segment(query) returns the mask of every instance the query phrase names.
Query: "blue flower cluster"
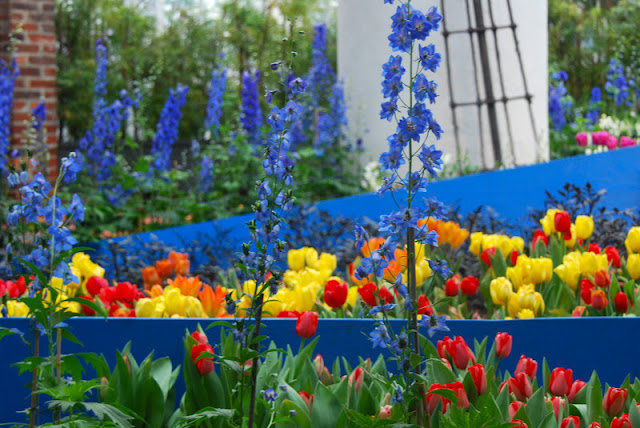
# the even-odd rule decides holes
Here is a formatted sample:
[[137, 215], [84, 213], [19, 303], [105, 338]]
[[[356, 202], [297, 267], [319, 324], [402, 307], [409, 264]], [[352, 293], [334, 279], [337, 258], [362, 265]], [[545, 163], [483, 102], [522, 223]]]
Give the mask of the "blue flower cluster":
[[42, 130], [43, 125], [46, 120], [46, 106], [44, 101], [40, 101], [32, 111], [32, 123], [31, 125], [34, 130], [38, 131]]
[[262, 144], [261, 138], [262, 114], [260, 106], [258, 85], [260, 78], [260, 72], [256, 70], [255, 77], [249, 72], [245, 71], [242, 75], [242, 89], [241, 93], [242, 101], [242, 110], [240, 120], [252, 146], [257, 147]]
[[343, 134], [343, 130], [348, 127], [347, 110], [346, 104], [344, 98], [344, 94], [342, 82], [336, 81], [332, 86], [327, 111], [318, 111], [317, 117], [317, 121], [315, 125], [316, 131], [313, 146], [316, 156], [324, 156], [326, 151], [339, 141], [339, 139]]
[[[39, 171], [30, 183], [26, 184], [19, 188], [21, 203], [12, 206], [7, 216], [7, 225], [12, 228], [16, 228], [19, 223], [41, 225], [39, 218], [44, 218], [48, 239], [41, 239], [37, 235], [33, 241], [48, 246], [37, 247], [27, 255], [24, 259], [41, 269], [47, 267], [52, 259], [51, 251], [54, 255], [69, 250], [77, 243], [68, 227], [70, 221], [79, 222], [84, 220], [84, 206], [79, 196], [74, 193], [70, 205], [65, 207], [55, 193], [50, 197], [52, 186]], [[68, 183], [73, 181], [80, 168], [76, 155], [73, 151], [69, 156], [62, 159], [59, 179]], [[21, 174], [20, 182], [25, 182], [27, 177]], [[32, 167], [36, 163], [32, 161]]]
[[573, 108], [573, 99], [564, 84], [564, 82], [568, 80], [568, 74], [563, 71], [553, 72], [551, 76], [551, 83], [549, 87], [549, 114], [553, 129], [559, 131], [565, 127], [568, 119], [573, 117], [574, 113]]
[[609, 63], [609, 67], [607, 75], [607, 79], [604, 87], [609, 96], [613, 98], [616, 105], [618, 106], [625, 105], [631, 107], [633, 103], [630, 96], [630, 89], [635, 86], [635, 81], [626, 78], [624, 67], [617, 59], [611, 59]]
[[335, 81], [335, 73], [330, 64], [326, 54], [327, 44], [327, 31], [326, 24], [314, 25], [314, 36], [312, 44], [312, 63], [306, 79], [308, 83], [308, 87], [307, 92], [309, 96], [309, 105], [312, 109], [320, 107], [322, 100], [326, 98], [327, 88], [331, 87]]
[[221, 69], [217, 67], [212, 70], [212, 71], [208, 96], [208, 101], [206, 109], [206, 116], [204, 124], [206, 130], [213, 131], [214, 135], [218, 135], [218, 128], [220, 124], [220, 119], [222, 115], [223, 97], [226, 88], [227, 76], [227, 69]]
[[[380, 119], [397, 122], [395, 133], [388, 137], [389, 149], [380, 156], [381, 171], [387, 174], [379, 191], [379, 195], [402, 188], [406, 191], [406, 205], [387, 215], [382, 215], [379, 224], [379, 231], [385, 235], [385, 242], [368, 257], [362, 259], [355, 273], [356, 279], [362, 279], [373, 275], [380, 279], [384, 276], [385, 270], [399, 245], [406, 243], [410, 232], [414, 232], [416, 242], [434, 246], [438, 245], [436, 232], [428, 230], [426, 225], [418, 226], [418, 221], [428, 216], [435, 219], [444, 218], [447, 212], [442, 204], [433, 199], [425, 199], [420, 207], [416, 200], [418, 193], [425, 192], [429, 180], [437, 177], [442, 165], [442, 152], [433, 145], [427, 145], [427, 138], [432, 133], [438, 140], [443, 132], [426, 103], [435, 104], [437, 84], [428, 78], [426, 72], [436, 72], [442, 59], [433, 44], [421, 44], [433, 31], [437, 31], [442, 17], [435, 7], [431, 7], [426, 14], [413, 8], [409, 2], [399, 5], [392, 17], [391, 33], [388, 38], [392, 51], [408, 54], [412, 63], [405, 68], [402, 55], [392, 55], [382, 68], [382, 93], [385, 100], [381, 106]], [[381, 323], [370, 335], [374, 346], [391, 348], [403, 368], [408, 367], [405, 350], [409, 341], [405, 332], [395, 337]], [[393, 287], [405, 300], [404, 310], [415, 311], [415, 302], [411, 301], [407, 285], [401, 273], [394, 278]], [[451, 273], [446, 261], [429, 260], [431, 268], [446, 279]], [[365, 230], [359, 225], [356, 229], [356, 247], [360, 249], [369, 238]], [[374, 314], [392, 309], [394, 305], [380, 305], [371, 309], [369, 313]], [[400, 167], [409, 166], [405, 178], [401, 178]], [[409, 93], [407, 99], [401, 98], [406, 87]], [[411, 70], [410, 75], [405, 79], [407, 68]], [[394, 4], [390, 0], [384, 2]]]
[[593, 125], [597, 124], [599, 119], [599, 114], [601, 99], [601, 89], [598, 87], [593, 87], [591, 93], [591, 97], [587, 109], [588, 109], [585, 115], [586, 122], [589, 129], [592, 129]]
[[16, 79], [19, 75], [20, 71], [17, 62], [16, 58], [12, 58], [10, 66], [7, 66], [4, 61], [0, 61], [0, 179], [5, 177], [8, 173], [7, 163], [8, 159], [10, 139], [10, 131], [11, 113], [13, 105], [13, 97]]
[[208, 156], [203, 156], [201, 160], [200, 170], [199, 175], [200, 179], [199, 186], [199, 191], [202, 193], [209, 193], [212, 189], [213, 185], [214, 161], [210, 160]]
[[138, 106], [140, 93], [136, 92], [136, 99], [132, 100], [124, 89], [120, 93], [120, 98], [108, 104], [105, 98], [107, 94], [107, 75], [108, 61], [107, 50], [102, 41], [98, 40], [96, 44], [96, 57], [97, 65], [94, 83], [93, 125], [79, 141], [79, 148], [85, 156], [83, 164], [89, 174], [94, 177], [100, 182], [107, 180], [112, 175], [112, 169], [116, 163], [116, 159], [112, 150], [117, 135], [128, 116], [128, 108], [132, 106]]
[[178, 84], [175, 89], [170, 89], [170, 93], [161, 113], [157, 125], [156, 134], [151, 151], [151, 155], [155, 157], [153, 165], [157, 171], [168, 171], [171, 167], [171, 163], [170, 159], [173, 147], [178, 137], [178, 129], [180, 120], [182, 116], [182, 109], [186, 102], [186, 98], [189, 88], [184, 85]]

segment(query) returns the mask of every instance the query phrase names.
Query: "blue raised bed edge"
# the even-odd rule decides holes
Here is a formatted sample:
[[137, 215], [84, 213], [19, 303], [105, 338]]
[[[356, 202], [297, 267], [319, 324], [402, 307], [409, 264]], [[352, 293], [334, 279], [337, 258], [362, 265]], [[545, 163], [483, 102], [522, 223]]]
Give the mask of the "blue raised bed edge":
[[[434, 196], [447, 205], [459, 205], [461, 213], [468, 213], [480, 206], [490, 207], [505, 220], [514, 221], [522, 220], [531, 209], [543, 209], [547, 190], [554, 193], [568, 182], [580, 186], [590, 183], [595, 190], [608, 190], [601, 201], [606, 207], [623, 209], [640, 207], [640, 147], [631, 147], [591, 155], [577, 156], [534, 165], [494, 171], [438, 181], [429, 184], [428, 191], [425, 196]], [[216, 226], [229, 232], [229, 237], [240, 252], [241, 242], [247, 242], [250, 238], [246, 222], [253, 218], [253, 213], [218, 220], [131, 235], [143, 242], [150, 242], [154, 236], [167, 245], [180, 249], [182, 243], [198, 240], [201, 234], [215, 234]], [[319, 209], [348, 218], [368, 217], [373, 220], [396, 209], [391, 195], [389, 191], [383, 198], [371, 193], [329, 200], [316, 203]], [[106, 242], [99, 241], [90, 245], [96, 249], [92, 257], [105, 253]], [[115, 238], [113, 242], [122, 242], [125, 238]]]
[[[634, 339], [640, 328], [640, 317], [604, 317], [600, 318], [543, 318], [527, 320], [448, 320], [449, 336], [462, 336], [473, 349], [473, 339], [481, 341], [487, 336], [492, 343], [497, 332], [507, 332], [513, 335], [513, 348], [510, 356], [500, 362], [500, 369], [513, 372], [521, 355], [533, 358], [539, 363], [538, 378], [542, 377], [542, 362], [545, 357], [550, 367], [573, 368], [575, 379], [588, 381], [593, 370], [597, 370], [602, 383], [619, 386], [628, 374], [633, 379], [640, 376], [640, 343]], [[194, 331], [199, 323], [204, 329], [215, 319], [149, 319], [111, 318], [106, 321], [100, 318], [76, 318], [69, 321], [73, 333], [84, 343], [83, 347], [68, 342], [63, 345], [63, 353], [80, 352], [93, 352], [105, 355], [113, 368], [116, 352], [131, 340], [133, 354], [138, 362], [153, 351], [156, 358], [169, 356], [174, 366], [182, 365], [184, 356], [182, 339], [187, 330]], [[373, 349], [367, 335], [374, 327], [373, 320], [320, 319], [316, 335], [320, 337], [315, 352], [322, 355], [328, 368], [338, 356], [344, 356], [352, 364], [358, 364], [359, 357], [375, 359], [380, 353], [380, 348]], [[28, 349], [17, 336], [6, 336], [0, 343], [0, 377], [2, 381], [2, 399], [0, 403], [0, 422], [22, 422], [22, 416], [15, 413], [28, 407], [28, 389], [24, 386], [30, 379], [28, 373], [19, 378], [12, 364], [28, 356]], [[295, 319], [264, 319], [265, 333], [283, 350], [289, 344], [295, 352], [301, 341], [295, 333]], [[29, 333], [29, 321], [24, 318], [1, 318], [0, 326], [17, 329]], [[206, 332], [212, 345], [219, 341], [220, 327], [214, 327]], [[184, 391], [184, 384], [181, 376], [176, 383], [179, 398]], [[403, 320], [392, 320], [393, 329], [400, 329]], [[446, 335], [438, 332], [432, 339], [434, 344]], [[389, 363], [389, 371], [396, 371], [395, 363]], [[382, 355], [390, 356], [387, 350]]]

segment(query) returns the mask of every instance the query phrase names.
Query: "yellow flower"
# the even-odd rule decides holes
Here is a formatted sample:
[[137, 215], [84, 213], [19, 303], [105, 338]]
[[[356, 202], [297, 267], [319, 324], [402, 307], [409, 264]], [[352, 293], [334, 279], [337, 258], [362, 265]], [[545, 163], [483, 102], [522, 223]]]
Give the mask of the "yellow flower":
[[577, 287], [580, 277], [580, 267], [579, 263], [566, 263], [566, 262], [554, 268], [554, 272], [559, 276], [561, 280], [565, 282], [571, 289], [575, 291]]
[[515, 236], [511, 238], [511, 240], [512, 250], [517, 249], [520, 253], [524, 252], [524, 239], [518, 236]]
[[428, 260], [423, 258], [423, 259], [419, 261], [416, 265], [416, 284], [421, 285], [432, 273]]
[[627, 250], [629, 254], [633, 252], [640, 252], [640, 226], [635, 226], [630, 229], [626, 238], [625, 243]]
[[192, 318], [203, 318], [207, 317], [206, 313], [199, 299], [195, 297], [191, 296], [185, 296], [185, 316]]
[[136, 317], [148, 318], [157, 317], [162, 317], [162, 313], [164, 312], [164, 303], [161, 304], [162, 311], [158, 315], [159, 309], [160, 298], [153, 299], [149, 298], [140, 298], [136, 303], [135, 307]]
[[565, 240], [565, 245], [569, 248], [574, 248], [575, 245], [577, 240], [576, 227], [574, 224], [571, 224], [570, 233], [571, 231], [571, 237], [569, 240]]
[[527, 319], [534, 318], [534, 313], [532, 310], [528, 309], [523, 309], [517, 314], [517, 318], [522, 319]]
[[105, 270], [100, 266], [92, 262], [89, 256], [84, 253], [80, 252], [74, 254], [70, 265], [70, 269], [74, 275], [76, 275], [81, 282], [82, 294], [87, 294], [86, 283], [92, 276], [104, 277]]
[[318, 269], [322, 271], [325, 270], [330, 271], [331, 275], [335, 271], [337, 264], [337, 258], [335, 255], [327, 253], [321, 253], [318, 264]]
[[305, 263], [306, 252], [304, 248], [300, 249], [293, 249], [289, 251], [287, 255], [289, 267], [291, 270], [296, 271], [304, 269]]
[[637, 280], [640, 276], [640, 254], [636, 253], [633, 253], [628, 256], [626, 264], [629, 274], [633, 280]]
[[598, 263], [596, 254], [592, 252], [585, 252], [581, 254], [580, 261], [580, 269], [583, 274], [593, 274], [598, 268]]
[[479, 256], [482, 252], [482, 244], [483, 236], [484, 234], [480, 232], [475, 232], [470, 234], [470, 246], [469, 248], [470, 252], [477, 256]]
[[310, 267], [314, 269], [318, 269], [318, 264], [319, 258], [318, 253], [314, 248], [308, 247], [304, 247], [305, 253], [305, 262], [308, 267]]
[[[506, 274], [507, 277], [512, 284], [515, 290], [518, 290], [524, 282], [522, 271], [523, 271], [522, 265], [518, 266], [519, 259], [515, 267], [507, 267]], [[522, 254], [519, 258], [523, 256]]]
[[562, 210], [554, 209], [549, 209], [546, 214], [544, 218], [540, 220], [543, 230], [546, 235], [550, 235], [556, 232], [555, 225], [555, 214]]
[[509, 317], [513, 318], [520, 310], [520, 308], [518, 304], [518, 297], [516, 293], [509, 295], [507, 306]]
[[171, 286], [167, 286], [164, 290], [164, 294], [166, 311], [170, 317], [178, 316], [183, 317], [186, 315], [186, 298], [181, 294], [180, 290]]
[[507, 300], [512, 293], [513, 295], [513, 288], [511, 282], [507, 278], [499, 277], [491, 281], [490, 286], [490, 293], [494, 304], [499, 305], [503, 305]]
[[575, 220], [576, 234], [578, 239], [586, 240], [592, 235], [594, 226], [593, 220], [592, 216], [578, 215]]
[[348, 289], [347, 302], [347, 304], [354, 308], [355, 304], [355, 303], [358, 296], [358, 288], [357, 286], [353, 286]]
[[531, 283], [537, 284], [550, 281], [552, 277], [553, 273], [553, 263], [551, 259], [542, 257], [544, 258], [537, 258], [531, 259]]
[[[9, 300], [6, 302], [7, 312], [7, 317], [27, 317], [29, 314], [29, 308], [25, 303], [14, 300]], [[0, 304], [0, 309], [2, 306]]]

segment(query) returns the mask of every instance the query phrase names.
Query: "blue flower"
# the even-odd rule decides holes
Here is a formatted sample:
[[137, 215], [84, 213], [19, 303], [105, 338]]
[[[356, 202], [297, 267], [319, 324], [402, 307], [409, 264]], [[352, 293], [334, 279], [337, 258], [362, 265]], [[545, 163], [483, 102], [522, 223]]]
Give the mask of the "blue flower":
[[437, 178], [437, 174], [436, 169], [440, 169], [443, 162], [441, 158], [443, 153], [439, 150], [436, 149], [435, 145], [427, 146], [429, 145], [423, 144], [421, 152], [418, 157], [422, 162], [424, 167], [431, 176], [433, 178]]
[[401, 77], [403, 76], [406, 70], [402, 65], [402, 58], [399, 54], [395, 56], [391, 55], [387, 63], [383, 64], [383, 72], [382, 74], [385, 79], [389, 79]]
[[432, 25], [420, 11], [414, 10], [412, 14], [411, 19], [408, 26], [411, 37], [414, 40], [424, 40], [428, 37], [430, 32], [432, 28]]
[[444, 315], [438, 316], [423, 316], [421, 320], [418, 327], [427, 328], [428, 337], [433, 337], [434, 334], [439, 331], [442, 332], [450, 331], [446, 324], [446, 319]]
[[213, 182], [214, 162], [207, 156], [203, 156], [201, 160], [200, 170], [199, 174], [200, 178], [199, 187], [200, 192], [207, 193], [211, 191], [213, 186], [212, 180]]
[[305, 92], [307, 85], [306, 81], [299, 77], [292, 79], [288, 84], [288, 85], [291, 90], [293, 94], [301, 93]]
[[386, 327], [381, 324], [376, 327], [371, 333], [370, 331], [370, 335], [372, 342], [373, 348], [379, 347], [382, 348], [386, 348], [388, 343], [390, 342], [390, 338]]
[[395, 114], [398, 110], [397, 103], [395, 100], [390, 100], [392, 101], [385, 102], [381, 104], [381, 107], [380, 118], [388, 120], [390, 123], [392, 119], [393, 119]]
[[394, 390], [394, 394], [392, 397], [392, 401], [395, 405], [396, 404], [404, 402], [404, 400], [403, 389], [399, 386], [398, 385], [395, 391]]
[[170, 94], [164, 106], [157, 124], [156, 135], [152, 146], [151, 153], [155, 157], [154, 166], [158, 171], [168, 171], [171, 167], [171, 162], [170, 160], [173, 147], [178, 138], [178, 128], [180, 120], [182, 116], [182, 109], [186, 102], [186, 96], [189, 90], [187, 86], [178, 84], [175, 89], [170, 89]]
[[393, 304], [384, 304], [386, 305], [381, 305], [375, 306], [371, 308], [368, 314], [370, 316], [374, 316], [381, 312], [384, 312], [392, 310], [397, 305]]
[[273, 106], [270, 113], [267, 118], [267, 122], [271, 125], [273, 131], [277, 132], [284, 129], [284, 118], [282, 113], [277, 106]]
[[430, 44], [423, 47], [421, 44], [419, 47], [419, 56], [421, 64], [424, 68], [429, 70], [435, 72], [441, 61], [441, 55], [435, 52], [435, 44]]
[[435, 99], [437, 95], [435, 91], [438, 85], [433, 81], [427, 80], [424, 74], [419, 74], [416, 78], [415, 82], [413, 86], [413, 90], [417, 100], [422, 103], [427, 97], [431, 104], [435, 103]]
[[242, 77], [242, 89], [241, 93], [242, 101], [242, 111], [240, 116], [240, 120], [246, 133], [250, 137], [250, 142], [254, 147], [261, 144], [260, 129], [262, 125], [262, 116], [258, 94], [258, 82], [260, 78], [260, 72], [256, 70], [254, 78], [250, 72], [244, 71]]
[[206, 109], [206, 116], [204, 124], [205, 128], [213, 131], [217, 136], [220, 119], [222, 115], [223, 98], [226, 88], [226, 84], [227, 80], [226, 76], [227, 70], [216, 67], [212, 71], [209, 87], [208, 97], [208, 101]]
[[75, 222], [82, 222], [84, 219], [85, 208], [81, 199], [78, 195], [74, 193], [71, 204], [69, 207], [68, 212], [71, 213], [72, 217]]
[[438, 262], [432, 260], [428, 260], [429, 265], [432, 270], [436, 272], [442, 277], [445, 279], [449, 278], [452, 274], [452, 272], [449, 268], [446, 260], [441, 260], [439, 264]]
[[263, 392], [264, 397], [267, 402], [275, 403], [273, 402], [275, 402], [278, 395], [276, 391], [271, 387], [264, 391]]
[[419, 117], [405, 117], [400, 120], [398, 124], [397, 132], [400, 138], [404, 140], [409, 140], [420, 141], [421, 134], [423, 134], [426, 130], [427, 126], [426, 122]]

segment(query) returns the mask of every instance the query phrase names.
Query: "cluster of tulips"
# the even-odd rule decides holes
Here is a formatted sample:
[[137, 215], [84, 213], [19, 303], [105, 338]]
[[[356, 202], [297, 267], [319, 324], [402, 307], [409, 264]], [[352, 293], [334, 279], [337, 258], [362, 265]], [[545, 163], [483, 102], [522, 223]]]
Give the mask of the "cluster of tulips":
[[596, 146], [606, 147], [607, 149], [612, 150], [619, 148], [632, 147], [638, 144], [635, 139], [627, 136], [622, 136], [619, 138], [611, 134], [607, 131], [601, 130], [603, 131], [596, 131], [591, 133], [583, 132], [578, 132], [575, 137], [577, 145], [581, 147]]

